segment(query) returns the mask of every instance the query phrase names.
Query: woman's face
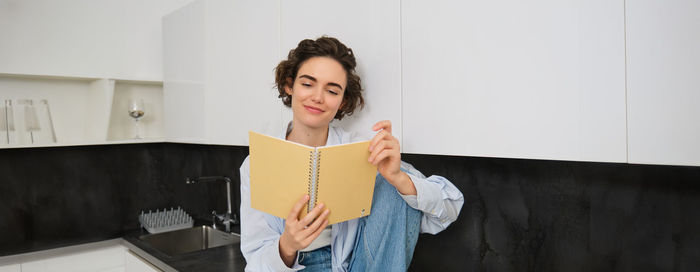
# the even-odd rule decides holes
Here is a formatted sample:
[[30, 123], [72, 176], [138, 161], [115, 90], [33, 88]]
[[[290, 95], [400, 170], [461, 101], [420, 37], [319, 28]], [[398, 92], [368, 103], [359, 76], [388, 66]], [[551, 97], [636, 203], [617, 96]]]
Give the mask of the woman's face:
[[292, 95], [292, 108], [294, 116], [294, 126], [301, 125], [311, 128], [322, 128], [328, 125], [334, 118], [343, 101], [343, 97], [347, 79], [345, 70], [340, 63], [333, 59], [328, 57], [313, 57], [303, 62], [298, 71], [292, 87], [285, 86], [286, 93]]

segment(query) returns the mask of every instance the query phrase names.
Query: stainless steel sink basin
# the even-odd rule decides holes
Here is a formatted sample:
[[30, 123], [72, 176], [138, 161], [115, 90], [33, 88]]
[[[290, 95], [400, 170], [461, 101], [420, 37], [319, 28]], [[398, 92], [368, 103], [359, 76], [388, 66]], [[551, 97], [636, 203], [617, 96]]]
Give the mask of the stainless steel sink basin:
[[208, 226], [201, 226], [191, 228], [161, 233], [144, 235], [138, 238], [152, 247], [170, 256], [212, 248], [236, 243], [240, 241], [240, 237], [238, 235], [226, 233], [222, 231], [214, 229]]

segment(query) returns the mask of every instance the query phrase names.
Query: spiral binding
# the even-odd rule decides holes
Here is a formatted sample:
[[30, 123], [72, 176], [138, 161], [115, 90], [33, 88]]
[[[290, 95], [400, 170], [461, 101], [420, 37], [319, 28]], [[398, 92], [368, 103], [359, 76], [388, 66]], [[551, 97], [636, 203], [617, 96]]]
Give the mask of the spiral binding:
[[[311, 197], [312, 185], [313, 174], [314, 156], [314, 151], [309, 151], [309, 161], [308, 174], [307, 191]], [[314, 202], [310, 201], [309, 200], [309, 204], [307, 207], [307, 213], [311, 211]]]
[[316, 158], [315, 177], [314, 196], [313, 200], [315, 205], [317, 201], [318, 196], [319, 184], [321, 168], [321, 152], [320, 150], [316, 152]]
[[307, 212], [309, 212], [313, 209], [316, 204], [317, 198], [320, 167], [320, 151], [310, 151], [309, 164], [309, 176], [307, 192], [309, 193], [310, 199], [308, 207]]

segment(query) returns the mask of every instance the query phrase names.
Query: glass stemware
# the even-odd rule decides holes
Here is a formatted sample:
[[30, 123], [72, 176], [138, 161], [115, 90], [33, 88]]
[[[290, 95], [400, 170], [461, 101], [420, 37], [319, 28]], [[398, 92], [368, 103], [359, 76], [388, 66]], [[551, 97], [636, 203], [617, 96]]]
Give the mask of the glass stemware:
[[143, 100], [139, 99], [130, 99], [128, 105], [128, 112], [130, 117], [134, 118], [135, 122], [135, 139], [143, 139], [143, 136], [141, 134], [139, 123], [139, 119], [143, 117], [145, 113]]
[[4, 107], [2, 108], [2, 112], [0, 112], [1, 119], [0, 122], [2, 128], [3, 134], [3, 140], [2, 144], [10, 145], [15, 143], [14, 134], [15, 129], [14, 122], [14, 115], [13, 111], [12, 100], [9, 99], [4, 101]]

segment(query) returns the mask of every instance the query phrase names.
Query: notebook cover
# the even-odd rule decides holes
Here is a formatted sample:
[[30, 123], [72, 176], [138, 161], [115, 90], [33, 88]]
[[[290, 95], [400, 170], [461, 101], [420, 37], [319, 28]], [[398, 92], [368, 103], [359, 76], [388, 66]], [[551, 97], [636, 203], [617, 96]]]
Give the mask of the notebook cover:
[[[250, 131], [249, 135], [250, 151], [250, 177], [251, 207], [282, 218], [286, 218], [294, 205], [308, 190], [310, 152], [313, 152], [313, 148]], [[305, 206], [302, 211], [307, 211]]]
[[[310, 168], [310, 154], [315, 148], [253, 132], [249, 132], [250, 160], [251, 206], [256, 209], [282, 218], [286, 218], [292, 207], [301, 196], [308, 193]], [[370, 214], [375, 179], [377, 172], [376, 167], [368, 162], [369, 154], [369, 141], [317, 148], [320, 152], [320, 164], [317, 203], [324, 203], [330, 211], [329, 218], [329, 224], [333, 224], [356, 218]], [[306, 205], [302, 210], [300, 218], [306, 214]]]
[[369, 215], [371, 208], [375, 181], [377, 173], [377, 167], [368, 162], [369, 154], [369, 141], [319, 148], [321, 160], [319, 175], [317, 203], [323, 203], [330, 208], [329, 225]]

